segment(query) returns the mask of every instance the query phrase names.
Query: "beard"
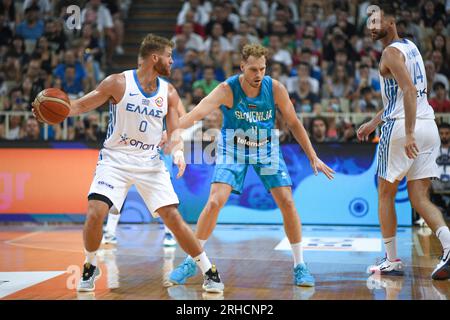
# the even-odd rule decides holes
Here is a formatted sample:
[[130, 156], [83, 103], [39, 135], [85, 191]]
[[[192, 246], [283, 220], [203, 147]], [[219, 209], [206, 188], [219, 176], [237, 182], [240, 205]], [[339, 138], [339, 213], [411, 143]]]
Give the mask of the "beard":
[[168, 67], [163, 64], [161, 60], [158, 60], [154, 67], [158, 74], [162, 76], [170, 76], [170, 66]]
[[377, 40], [379, 40], [385, 37], [386, 35], [387, 37], [387, 31], [385, 30], [381, 30], [377, 31], [371, 32], [372, 39], [376, 41]]

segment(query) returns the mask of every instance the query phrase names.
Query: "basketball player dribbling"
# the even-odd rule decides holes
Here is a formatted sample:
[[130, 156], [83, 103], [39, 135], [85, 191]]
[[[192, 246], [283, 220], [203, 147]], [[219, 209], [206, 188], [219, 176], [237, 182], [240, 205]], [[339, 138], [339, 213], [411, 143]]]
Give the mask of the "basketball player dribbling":
[[173, 155], [173, 160], [179, 170], [177, 178], [181, 177], [186, 167], [183, 154], [183, 144], [178, 131], [179, 120], [177, 109], [179, 97], [174, 87], [159, 76], [170, 76], [173, 43], [164, 38], [150, 34], [142, 41], [139, 52], [142, 63], [137, 70], [129, 70], [119, 74], [112, 74], [100, 83], [96, 89], [79, 99], [71, 101], [71, 109], [69, 117], [90, 111], [110, 100], [110, 119], [106, 139], [100, 152], [95, 174], [88, 196], [88, 210], [83, 234], [86, 257], [81, 278], [78, 287], [79, 291], [95, 291], [95, 281], [100, 275], [96, 254], [102, 239], [102, 227], [104, 219], [113, 205], [120, 209], [130, 186], [134, 184], [145, 202], [149, 210], [155, 217], [159, 215], [176, 237], [181, 248], [194, 258], [204, 275], [203, 289], [208, 292], [223, 292], [224, 287], [221, 281], [216, 267], [212, 265], [192, 231], [182, 218], [177, 209], [179, 201], [171, 183], [169, 174], [163, 162], [160, 158], [158, 145], [161, 141], [163, 130], [163, 119], [166, 118], [168, 143]]
[[[121, 215], [121, 210], [119, 210], [114, 206], [112, 206], [109, 211], [106, 224], [104, 228], [104, 232], [101, 244], [117, 244], [117, 238], [116, 234], [117, 228]], [[164, 224], [164, 232], [163, 247], [172, 247], [176, 246], [176, 240], [171, 230]], [[174, 173], [172, 169], [172, 157], [163, 153], [162, 148], [160, 150], [160, 154], [163, 159], [167, 169], [168, 169], [171, 179], [172, 179]], [[180, 117], [186, 114], [185, 108], [180, 98], [177, 109], [179, 118]], [[163, 138], [158, 146], [163, 147], [167, 142], [167, 134], [165, 129], [163, 132]], [[141, 58], [138, 61], [138, 66], [140, 67], [142, 63]]]
[[[285, 87], [279, 82], [265, 75], [267, 49], [258, 44], [243, 46], [241, 68], [243, 73], [229, 78], [218, 86], [191, 111], [180, 119], [180, 128], [188, 128], [216, 109], [221, 109], [223, 117], [222, 137], [218, 139], [217, 158], [208, 201], [200, 216], [197, 226], [196, 235], [203, 246], [206, 242], [216, 225], [219, 212], [227, 201], [231, 193], [241, 193], [248, 168], [251, 164], [267, 190], [270, 191], [282, 214], [286, 233], [291, 245], [294, 261], [293, 273], [295, 285], [312, 287], [316, 282], [304, 262], [301, 240], [301, 224], [293, 198], [291, 187], [292, 183], [277, 140], [271, 131], [275, 129], [276, 108], [280, 111], [296, 139], [308, 157], [315, 174], [319, 171], [323, 172], [329, 179], [333, 179], [333, 171], [317, 157], [305, 129], [296, 114]], [[176, 284], [184, 284], [188, 278], [196, 275], [197, 269], [191, 257], [187, 257], [184, 262], [172, 271], [169, 280]], [[246, 130], [243, 135], [238, 132]]]
[[404, 275], [404, 265], [397, 255], [396, 231], [397, 223], [395, 208], [395, 198], [399, 182], [406, 176], [409, 198], [414, 209], [421, 215], [440, 241], [443, 248], [443, 255], [431, 276], [435, 280], [450, 279], [450, 232], [439, 210], [429, 199], [429, 190], [432, 178], [438, 176], [436, 161], [440, 140], [434, 117], [434, 112], [427, 99], [427, 82], [423, 60], [415, 44], [409, 40], [398, 36], [395, 19], [395, 13], [391, 5], [386, 4], [380, 8], [375, 6], [369, 17], [368, 24], [373, 40], [380, 40], [384, 47], [379, 67], [382, 96], [384, 108], [370, 121], [362, 125], [358, 130], [357, 135], [360, 140], [366, 140], [381, 122], [384, 122], [377, 155], [378, 195], [379, 193], [378, 208], [380, 225], [387, 256], [377, 264], [369, 267], [368, 272], [384, 275]]

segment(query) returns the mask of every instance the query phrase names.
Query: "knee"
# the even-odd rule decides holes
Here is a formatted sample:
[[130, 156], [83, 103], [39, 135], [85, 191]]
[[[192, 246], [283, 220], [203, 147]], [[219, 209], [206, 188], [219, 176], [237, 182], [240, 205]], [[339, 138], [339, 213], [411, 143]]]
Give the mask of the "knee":
[[96, 204], [90, 203], [88, 205], [87, 216], [86, 218], [91, 221], [103, 221], [106, 216], [108, 209], [106, 203], [104, 208]]
[[158, 212], [160, 216], [163, 220], [166, 225], [176, 225], [182, 222], [182, 218], [177, 209], [175, 206], [167, 206], [169, 207], [161, 208]]
[[286, 211], [295, 211], [296, 209], [295, 203], [292, 197], [285, 197], [280, 201], [281, 205], [282, 208]]
[[223, 203], [216, 197], [215, 198], [214, 196], [209, 199], [208, 200], [206, 207], [206, 212], [209, 213], [217, 213], [223, 207]]
[[420, 210], [423, 206], [425, 204], [430, 201], [429, 200], [428, 197], [423, 195], [417, 196], [418, 195], [409, 198], [412, 206], [415, 210], [420, 212], [422, 210]]

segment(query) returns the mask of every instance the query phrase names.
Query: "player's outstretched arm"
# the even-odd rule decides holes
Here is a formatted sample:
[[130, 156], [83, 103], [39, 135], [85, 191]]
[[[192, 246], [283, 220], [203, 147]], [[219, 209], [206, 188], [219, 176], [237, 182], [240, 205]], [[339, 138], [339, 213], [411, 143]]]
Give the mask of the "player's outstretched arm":
[[273, 84], [274, 100], [289, 128], [297, 141], [305, 152], [309, 159], [314, 172], [317, 176], [318, 171], [323, 172], [329, 179], [333, 179], [334, 171], [318, 158], [305, 129], [303, 125], [296, 115], [294, 106], [293, 106], [286, 89], [279, 81], [273, 80]]
[[125, 78], [123, 74], [112, 74], [106, 78], [92, 91], [80, 98], [75, 100], [70, 100], [71, 109], [69, 115], [69, 116], [73, 116], [88, 112], [97, 108], [102, 105], [109, 100], [111, 100], [115, 103], [119, 102], [122, 98], [124, 94], [125, 90]]
[[407, 156], [411, 159], [416, 158], [419, 152], [414, 135], [416, 118], [417, 104], [417, 90], [413, 83], [405, 64], [404, 56], [399, 50], [393, 47], [389, 47], [384, 50], [383, 55], [383, 63], [389, 70], [398, 84], [404, 95], [405, 125], [405, 130], [406, 138], [405, 149]]
[[214, 89], [211, 93], [201, 100], [199, 104], [195, 108], [180, 119], [180, 127], [184, 129], [188, 128], [194, 125], [196, 121], [202, 120], [205, 116], [212, 112], [213, 110], [218, 108], [222, 105], [226, 106], [231, 107], [233, 103], [233, 95], [229, 85], [223, 82]]

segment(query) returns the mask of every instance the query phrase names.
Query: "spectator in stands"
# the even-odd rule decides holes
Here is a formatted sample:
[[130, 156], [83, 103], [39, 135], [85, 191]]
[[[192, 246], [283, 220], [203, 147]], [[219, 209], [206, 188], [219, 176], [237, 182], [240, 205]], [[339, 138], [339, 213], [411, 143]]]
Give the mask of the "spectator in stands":
[[250, 14], [251, 8], [256, 5], [264, 16], [268, 16], [269, 11], [269, 7], [267, 1], [265, 0], [243, 0], [240, 6], [239, 12], [241, 17], [248, 17]]
[[215, 87], [221, 83], [215, 79], [215, 72], [214, 67], [210, 66], [205, 66], [204, 70], [203, 71], [203, 79], [195, 81], [193, 84], [193, 88], [194, 90], [197, 88], [201, 88], [205, 94], [206, 95], [207, 95], [211, 92], [212, 92]]
[[[6, 132], [5, 138], [8, 140], [19, 140], [22, 135], [22, 120], [23, 122], [22, 116], [16, 115], [10, 115], [9, 120], [9, 131]], [[16, 110], [11, 110], [14, 111]]]
[[[184, 36], [186, 40], [186, 49], [191, 49], [195, 50], [199, 52], [203, 52], [205, 51], [205, 47], [203, 38], [199, 35], [195, 33], [194, 34], [193, 25], [191, 22], [186, 22], [182, 27], [182, 33]], [[176, 36], [172, 38], [172, 41], [175, 42], [176, 38]]]
[[331, 76], [327, 76], [325, 79], [322, 91], [322, 97], [329, 98], [333, 97], [344, 98], [348, 98], [352, 92], [353, 82], [353, 78], [349, 76], [345, 69], [344, 65], [337, 65], [334, 72]]
[[322, 71], [320, 67], [315, 63], [316, 60], [311, 50], [307, 48], [302, 48], [300, 54], [298, 55], [298, 59], [299, 63], [304, 62], [308, 64], [311, 69], [310, 76], [316, 79], [320, 82], [322, 79]]
[[296, 3], [292, 0], [277, 0], [271, 3], [269, 14], [269, 20], [273, 22], [276, 18], [276, 14], [278, 10], [286, 10], [290, 20], [294, 23], [300, 22], [299, 21], [299, 15]]
[[0, 3], [0, 12], [3, 12], [5, 15], [5, 23], [13, 30], [14, 30], [16, 23], [19, 21], [18, 16], [15, 9], [16, 9], [15, 4], [13, 0], [1, 0]]
[[33, 5], [25, 9], [25, 21], [21, 22], [16, 28], [16, 34], [22, 37], [26, 40], [30, 40], [34, 42], [40, 37], [44, 34], [45, 29], [44, 28], [44, 21], [39, 18], [39, 6]]
[[21, 66], [25, 65], [29, 62], [30, 56], [25, 50], [25, 45], [24, 40], [21, 36], [15, 35], [17, 36], [14, 36], [12, 41], [12, 45], [8, 51], [8, 55], [11, 55], [18, 59]]
[[340, 142], [355, 142], [357, 141], [357, 137], [355, 124], [348, 120], [343, 120], [337, 127], [337, 135], [338, 139], [336, 139]]
[[183, 34], [177, 34], [173, 39], [175, 47], [173, 48], [172, 53], [173, 64], [172, 65], [172, 69], [181, 68], [185, 67], [184, 66], [185, 55], [187, 51], [186, 44], [186, 36]]
[[41, 64], [41, 68], [46, 71], [47, 74], [51, 74], [56, 66], [57, 64], [57, 56], [53, 50], [49, 47], [49, 43], [46, 37], [45, 38], [44, 36], [39, 38], [36, 44], [36, 47], [33, 53], [33, 55], [39, 55], [42, 63]]
[[421, 24], [426, 28], [431, 28], [434, 21], [439, 17], [439, 13], [435, 10], [435, 5], [434, 1], [430, 0], [426, 0], [424, 4], [421, 9]]
[[313, 94], [318, 95], [319, 95], [319, 89], [320, 89], [318, 80], [310, 76], [311, 74], [311, 69], [309, 64], [305, 62], [300, 62], [296, 68], [297, 74], [298, 75], [294, 77], [290, 77], [288, 83], [287, 88], [290, 93], [295, 91], [298, 87], [298, 83], [300, 79], [305, 79], [309, 81], [310, 85], [310, 89]]
[[328, 130], [328, 123], [326, 119], [322, 117], [319, 116], [312, 119], [310, 125], [310, 134], [311, 142], [314, 143], [320, 143], [325, 142], [332, 141], [332, 139], [328, 138], [327, 134]]
[[260, 8], [257, 6], [252, 6], [249, 16], [247, 16], [247, 20], [250, 29], [253, 34], [257, 33], [259, 38], [263, 38], [266, 35], [267, 31], [268, 23], [268, 19], [261, 12]]
[[200, 0], [189, 0], [184, 3], [182, 8], [178, 15], [177, 20], [177, 25], [184, 25], [188, 20], [186, 16], [190, 10], [194, 12], [194, 21], [202, 26], [204, 26], [208, 23], [209, 19], [209, 13], [208, 8], [204, 5], [202, 5]]
[[54, 18], [50, 18], [46, 20], [45, 25], [45, 31], [44, 36], [48, 39], [51, 50], [58, 54], [64, 49], [65, 51], [67, 38], [63, 30], [58, 27], [58, 23]]
[[206, 36], [205, 31], [205, 26], [201, 24], [196, 21], [195, 16], [195, 12], [192, 8], [186, 12], [185, 18], [183, 24], [178, 24], [176, 26], [175, 32], [177, 35], [182, 33], [182, 28], [184, 23], [188, 22], [193, 24], [193, 32], [199, 35], [203, 38]]
[[269, 38], [269, 45], [273, 52], [272, 60], [283, 64], [287, 69], [289, 74], [291, 68], [293, 64], [292, 58], [290, 52], [282, 47], [280, 36], [276, 34], [272, 34]]
[[99, 113], [95, 112], [88, 115], [88, 116], [84, 118], [84, 130], [85, 140], [87, 141], [94, 142], [98, 142], [104, 140], [104, 135], [106, 134], [100, 130], [99, 121]]
[[428, 59], [425, 63], [426, 76], [428, 84], [427, 83], [428, 90], [432, 89], [429, 94], [429, 98], [434, 98], [435, 94], [434, 90], [432, 88], [436, 82], [440, 82], [444, 84], [446, 91], [450, 90], [449, 89], [449, 83], [447, 78], [442, 74], [436, 72], [435, 66], [433, 62], [429, 60]]
[[30, 7], [34, 6], [39, 8], [39, 14], [41, 18], [46, 18], [52, 14], [52, 5], [49, 0], [25, 0], [23, 4], [23, 9], [25, 10]]
[[441, 82], [435, 82], [433, 85], [433, 90], [435, 94], [434, 98], [429, 99], [429, 103], [433, 108], [436, 113], [443, 113], [450, 112], [450, 101], [448, 98], [447, 91], [444, 84]]
[[8, 53], [5, 58], [5, 62], [1, 65], [0, 66], [0, 71], [2, 71], [4, 75], [5, 85], [6, 85], [8, 89], [16, 85], [20, 82], [21, 76], [21, 67], [20, 62], [17, 56], [18, 55], [16, 55], [12, 53]]
[[431, 193], [431, 198], [432, 202], [438, 206], [442, 212], [447, 214], [447, 216], [450, 216], [450, 196], [442, 193], [450, 190], [450, 125], [447, 123], [443, 123], [439, 125], [439, 133], [441, 141], [441, 145], [439, 149], [439, 154], [436, 160], [440, 173], [440, 180], [432, 180]]
[[183, 70], [183, 74], [184, 82], [189, 85], [192, 85], [194, 81], [196, 81], [198, 73], [200, 72], [201, 68], [201, 60], [197, 51], [193, 49], [189, 49], [186, 53], [185, 58]]
[[65, 69], [64, 76], [62, 79], [62, 87], [64, 91], [68, 94], [71, 99], [75, 99], [84, 95], [83, 79], [81, 78], [76, 78], [75, 75], [75, 66], [73, 65], [66, 65]]
[[214, 67], [215, 73], [215, 79], [220, 82], [225, 80], [227, 77], [227, 75], [231, 75], [231, 68], [230, 53], [233, 51], [226, 51], [222, 50], [220, 42], [217, 40], [213, 40], [211, 43], [211, 47], [207, 54], [203, 60], [203, 65], [210, 65]]
[[[234, 31], [236, 31], [239, 27], [240, 19], [237, 5], [234, 4], [234, 0], [224, 0], [223, 3], [226, 14], [228, 16], [228, 20], [232, 23]], [[226, 36], [230, 36], [233, 34], [229, 34]]]
[[214, 24], [218, 23], [222, 25], [223, 33], [226, 37], [231, 36], [235, 31], [234, 25], [229, 19], [229, 11], [225, 7], [223, 3], [218, 2], [214, 7], [213, 12], [208, 23], [207, 23], [205, 27], [205, 31], [207, 36], [211, 35]]
[[98, 31], [94, 29], [94, 28], [93, 24], [92, 24], [87, 23], [82, 26], [82, 34], [81, 38], [82, 44], [86, 49], [88, 54], [92, 55], [95, 60], [99, 63], [101, 63], [102, 54], [102, 50], [98, 37]]
[[370, 77], [370, 71], [369, 67], [365, 64], [360, 64], [359, 68], [359, 72], [356, 74], [355, 81], [356, 90], [355, 91], [355, 97], [357, 98], [362, 95], [360, 92], [361, 89], [366, 87], [370, 87], [371, 88], [373, 93], [376, 98], [380, 98], [381, 96], [381, 86], [379, 80], [379, 78]]
[[422, 38], [422, 32], [420, 27], [413, 19], [412, 11], [410, 8], [406, 7], [402, 9], [400, 13], [402, 21], [404, 21], [405, 25], [405, 30], [406, 34], [408, 34], [412, 36], [412, 40], [418, 47], [421, 52], [422, 52], [421, 47], [421, 43], [420, 39]]
[[221, 23], [214, 23], [212, 27], [212, 30], [210, 35], [206, 40], [204, 44], [205, 46], [205, 50], [208, 51], [210, 50], [212, 41], [215, 40], [219, 41], [220, 45], [222, 51], [224, 51], [228, 52], [233, 50], [231, 44], [228, 39], [224, 36], [224, 31]]
[[296, 29], [295, 25], [293, 24], [291, 19], [290, 16], [290, 12], [288, 8], [282, 6], [278, 6], [275, 12], [275, 19], [274, 19], [269, 22], [268, 29], [269, 34], [276, 33], [276, 29], [275, 29], [274, 25], [277, 21], [282, 27], [284, 27], [285, 34], [290, 36], [295, 37]]
[[233, 51], [241, 52], [241, 48], [246, 44], [249, 43], [258, 43], [260, 42], [258, 37], [257, 34], [252, 34], [250, 31], [249, 25], [247, 21], [241, 20], [239, 27], [236, 33], [236, 34], [233, 35], [231, 39], [231, 43]]
[[2, 55], [7, 51], [8, 47], [11, 43], [13, 38], [13, 33], [11, 29], [6, 22], [5, 13], [1, 11], [0, 12], [0, 56], [4, 56]]
[[64, 54], [64, 59], [63, 63], [58, 64], [54, 71], [54, 76], [58, 77], [63, 80], [64, 84], [64, 79], [66, 75], [66, 66], [74, 66], [75, 70], [74, 80], [76, 84], [82, 83], [79, 87], [83, 87], [88, 84], [82, 82], [87, 82], [87, 74], [85, 69], [80, 61], [76, 59], [76, 52], [72, 49], [68, 49]]
[[117, 0], [102, 0], [105, 4], [111, 15], [113, 23], [113, 30], [115, 38], [114, 43], [115, 53], [119, 55], [124, 55], [124, 50], [122, 46], [123, 44], [125, 30], [124, 25], [122, 12], [120, 8], [120, 2]]
[[34, 101], [35, 96], [36, 96], [34, 91], [33, 93], [33, 82], [31, 78], [26, 76], [24, 78], [20, 87], [22, 94], [22, 96], [23, 102], [25, 106], [25, 110], [29, 110], [31, 105], [31, 102]]
[[172, 69], [170, 80], [171, 84], [174, 86], [184, 103], [182, 103], [186, 106], [190, 104], [192, 100], [192, 87], [184, 82], [182, 69], [178, 68], [174, 68], [176, 69]]
[[[41, 67], [42, 63], [40, 57], [41, 56], [32, 56], [30, 61], [26, 70], [25, 76], [29, 78], [32, 82], [32, 87], [30, 96], [35, 97], [41, 91], [45, 88], [50, 87], [51, 76], [46, 73]], [[27, 106], [30, 107], [32, 106]]]
[[204, 90], [200, 87], [196, 87], [198, 88], [193, 89], [191, 105], [190, 104], [187, 108], [187, 112], [189, 112], [206, 96]]
[[269, 66], [267, 67], [266, 72], [271, 78], [276, 80], [280, 82], [286, 87], [289, 79], [286, 73], [286, 68], [281, 63], [277, 62], [271, 62]]
[[447, 61], [444, 61], [444, 59], [441, 51], [437, 50], [433, 50], [431, 53], [431, 60], [434, 64], [436, 71], [436, 73], [441, 74], [442, 74], [448, 79], [450, 75], [450, 71], [448, 67], [447, 66]]
[[323, 60], [329, 63], [334, 62], [338, 52], [346, 51], [347, 57], [351, 56], [352, 57], [357, 57], [357, 56], [353, 48], [349, 42], [347, 36], [343, 32], [343, 31], [336, 27], [330, 37], [331, 38], [327, 45], [324, 46], [323, 51]]
[[327, 75], [331, 75], [336, 72], [335, 71], [337, 66], [343, 66], [345, 69], [346, 74], [351, 78], [353, 78], [355, 73], [355, 70], [352, 62], [350, 60], [349, 62], [348, 54], [344, 49], [340, 49], [335, 52], [335, 56], [334, 61], [329, 64], [327, 70]]
[[309, 113], [313, 112], [316, 113], [320, 113], [321, 106], [319, 97], [311, 91], [311, 86], [310, 82], [308, 78], [300, 78], [298, 82], [298, 86], [296, 91], [291, 95], [291, 99], [294, 105], [296, 113]]
[[24, 140], [31, 141], [35, 141], [40, 140], [40, 127], [38, 122], [36, 118], [32, 117], [31, 117], [26, 120], [25, 127], [25, 132], [23, 137], [21, 138]]
[[116, 47], [117, 43], [117, 38], [114, 32], [114, 25], [111, 14], [109, 10], [106, 6], [101, 3], [101, 0], [89, 0], [85, 7], [81, 12], [81, 24], [87, 23], [96, 25], [101, 39], [106, 39], [106, 45], [106, 61], [105, 61], [107, 65], [112, 65], [112, 56]]
[[366, 113], [370, 112], [371, 113], [376, 113], [380, 108], [378, 101], [380, 101], [375, 98], [374, 93], [372, 87], [368, 86], [366, 86], [359, 89], [359, 99], [354, 99], [352, 108], [354, 113], [355, 112], [359, 113], [361, 112]]
[[220, 135], [220, 131], [222, 124], [222, 114], [220, 110], [218, 109], [214, 109], [213, 111], [206, 116], [202, 122], [202, 132], [203, 130], [202, 139], [204, 141], [213, 141]]

